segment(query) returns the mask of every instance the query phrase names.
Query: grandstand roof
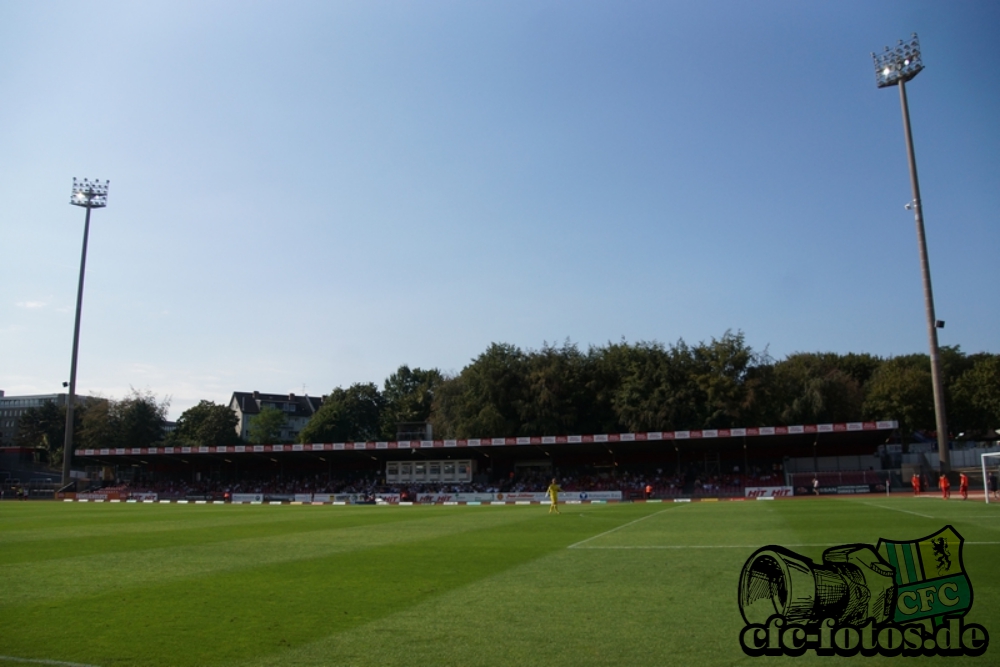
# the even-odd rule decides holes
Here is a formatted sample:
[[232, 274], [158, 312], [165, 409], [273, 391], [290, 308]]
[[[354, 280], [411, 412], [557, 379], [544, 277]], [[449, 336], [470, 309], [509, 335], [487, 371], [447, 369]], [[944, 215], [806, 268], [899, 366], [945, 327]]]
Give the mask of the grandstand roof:
[[111, 465], [124, 463], [138, 458], [161, 457], [176, 459], [182, 457], [257, 457], [310, 458], [330, 456], [345, 461], [362, 457], [389, 460], [419, 455], [424, 458], [452, 458], [502, 456], [506, 458], [525, 458], [554, 455], [586, 458], [604, 455], [615, 451], [639, 454], [668, 454], [672, 452], [741, 452], [745, 449], [774, 456], [801, 449], [802, 455], [814, 453], [814, 445], [822, 444], [824, 449], [846, 445], [874, 447], [885, 442], [898, 427], [896, 420], [829, 424], [658, 432], [438, 440], [254, 445], [208, 447], [168, 447], [88, 449], [77, 450], [76, 456]]

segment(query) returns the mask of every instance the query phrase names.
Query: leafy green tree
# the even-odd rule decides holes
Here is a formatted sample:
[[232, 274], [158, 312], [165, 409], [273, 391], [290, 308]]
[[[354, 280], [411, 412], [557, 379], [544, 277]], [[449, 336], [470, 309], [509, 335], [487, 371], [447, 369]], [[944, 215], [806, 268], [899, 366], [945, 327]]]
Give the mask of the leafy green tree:
[[19, 419], [17, 432], [14, 438], [14, 445], [21, 447], [26, 447], [45, 452], [45, 458], [51, 465], [62, 461], [61, 452], [64, 445], [66, 413], [65, 408], [61, 408], [52, 401], [47, 401], [41, 405], [26, 409]]
[[411, 370], [407, 365], [403, 365], [385, 381], [381, 397], [381, 434], [384, 439], [395, 439], [397, 424], [407, 422], [414, 423], [430, 421], [435, 391], [444, 380], [440, 371], [436, 369], [425, 370], [417, 368]]
[[270, 406], [264, 406], [259, 413], [251, 418], [247, 432], [248, 440], [254, 444], [270, 444], [282, 442], [282, 433], [287, 424], [287, 418], [283, 410]]
[[225, 446], [239, 444], [240, 439], [236, 431], [238, 419], [234, 411], [225, 405], [220, 405], [210, 401], [204, 399], [184, 412], [178, 419], [176, 427], [169, 437], [170, 442], [178, 445], [195, 446]]
[[700, 428], [719, 428], [737, 426], [742, 422], [742, 413], [747, 401], [745, 382], [749, 370], [756, 360], [753, 350], [746, 344], [743, 332], [732, 333], [728, 331], [719, 339], [713, 338], [709, 344], [701, 343], [692, 350], [694, 359], [692, 379], [702, 394]]
[[751, 374], [758, 357], [745, 343], [743, 334], [728, 332], [720, 339], [690, 347], [682, 341], [668, 348], [659, 343], [620, 343], [591, 349], [584, 355], [569, 341], [560, 347], [545, 345], [541, 350], [524, 352], [513, 346], [495, 343], [454, 378], [448, 379], [438, 391], [434, 408], [434, 426], [449, 437], [502, 436], [566, 433], [688, 429], [722, 427], [737, 424], [754, 409], [762, 379]]
[[116, 444], [120, 447], [149, 447], [162, 441], [164, 437], [164, 426], [169, 405], [169, 398], [159, 402], [153, 393], [147, 390], [143, 392], [132, 388], [125, 398], [111, 403], [113, 422], [116, 427]]
[[591, 388], [596, 367], [591, 356], [581, 353], [577, 346], [567, 341], [561, 347], [545, 344], [540, 350], [528, 352], [524, 360], [524, 400], [520, 402], [518, 410], [521, 434], [554, 435], [599, 430]]
[[904, 438], [917, 429], [932, 431], [935, 427], [935, 417], [933, 403], [933, 391], [928, 357], [924, 355], [910, 355], [887, 359], [872, 376], [868, 384], [864, 407], [865, 416], [874, 419], [898, 419]]
[[93, 397], [87, 402], [76, 406], [74, 412], [75, 418], [78, 414], [81, 424], [78, 436], [73, 437], [77, 448], [94, 449], [114, 447], [120, 440], [118, 435], [117, 422], [113, 409], [113, 401], [102, 397]]
[[662, 344], [642, 342], [633, 345], [624, 342], [610, 345], [597, 351], [597, 363], [596, 404], [610, 407], [614, 419], [604, 419], [610, 430], [643, 431], [648, 430], [671, 430], [676, 423], [683, 423], [695, 415], [687, 411], [686, 381], [682, 357], [687, 350], [679, 352], [677, 347], [667, 349]]
[[743, 423], [746, 415], [753, 412], [759, 389], [752, 396], [749, 390], [751, 380], [758, 385], [760, 379], [750, 373], [759, 358], [746, 343], [742, 332], [726, 332], [722, 338], [692, 346], [681, 340], [668, 348], [659, 343], [622, 344], [609, 346], [605, 351], [602, 376], [613, 386], [612, 404], [619, 422], [628, 430], [680, 430], [729, 427]]
[[773, 398], [778, 404], [775, 411], [776, 423], [789, 424], [804, 424], [852, 421], [861, 417], [864, 403], [864, 392], [861, 383], [844, 368], [839, 355], [832, 353], [796, 353], [775, 364], [771, 380]]
[[860, 387], [864, 388], [874, 374], [882, 364], [883, 360], [876, 356], [866, 353], [849, 353], [840, 355], [836, 358], [835, 367], [843, 372], [854, 380]]
[[[796, 353], [779, 362], [747, 345], [743, 332], [726, 332], [721, 338], [691, 346], [681, 340], [669, 347], [657, 342], [617, 343], [592, 348], [585, 355], [568, 342], [560, 347], [546, 344], [541, 350], [525, 352], [511, 345], [494, 343], [455, 377], [446, 378], [435, 388], [432, 416], [437, 434], [447, 437], [478, 437], [595, 432], [704, 429], [754, 425], [844, 422], [864, 418], [899, 420], [904, 430], [934, 428], [928, 357], [920, 354], [884, 359], [865, 353]], [[958, 347], [944, 347], [940, 350], [953, 425], [972, 423], [981, 431], [992, 416], [992, 355], [965, 355]]]
[[334, 389], [329, 396], [325, 397], [322, 405], [299, 435], [300, 441], [304, 443], [315, 442], [345, 442], [356, 441], [360, 442], [374, 440], [379, 437], [382, 424], [382, 410], [385, 402], [375, 383], [356, 383], [347, 389], [339, 388]]
[[453, 376], [445, 375], [442, 381], [435, 391], [435, 398], [432, 406], [431, 421], [434, 427], [435, 437], [452, 438], [462, 437], [458, 433], [467, 432], [461, 422], [466, 412], [464, 404], [465, 389], [460, 374]]
[[955, 382], [952, 387], [952, 407], [949, 411], [949, 421], [954, 424], [953, 430], [962, 431], [991, 436], [995, 435], [994, 430], [1000, 426], [1000, 355], [977, 355], [972, 366], [965, 371]]
[[[970, 356], [965, 354], [958, 345], [953, 346], [941, 346], [939, 349], [939, 356], [942, 373], [942, 380], [946, 389], [952, 385], [960, 377], [975, 366], [977, 361], [982, 355], [974, 355]], [[929, 357], [924, 356], [929, 361]]]
[[74, 430], [74, 442], [77, 449], [84, 448], [149, 447], [161, 442], [165, 434], [164, 427], [170, 399], [159, 400], [151, 391], [140, 391], [133, 388], [125, 397], [119, 400], [93, 396], [76, 404], [74, 415], [77, 425]]
[[456, 377], [445, 382], [435, 396], [434, 413], [434, 424], [445, 437], [502, 437], [519, 435], [521, 428], [521, 409], [526, 397], [526, 355], [518, 348], [508, 344], [494, 343]]

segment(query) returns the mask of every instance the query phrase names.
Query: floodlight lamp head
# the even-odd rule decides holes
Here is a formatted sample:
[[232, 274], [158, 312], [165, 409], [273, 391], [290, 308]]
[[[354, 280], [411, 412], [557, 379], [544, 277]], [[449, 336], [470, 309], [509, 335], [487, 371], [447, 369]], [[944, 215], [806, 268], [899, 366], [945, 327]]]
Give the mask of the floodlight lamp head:
[[87, 208], [98, 208], [105, 207], [107, 204], [109, 181], [102, 183], [98, 180], [90, 181], [86, 178], [79, 181], [74, 177], [70, 204]]
[[914, 33], [907, 43], [900, 39], [895, 48], [886, 47], [884, 52], [880, 54], [872, 53], [875, 69], [877, 87], [881, 88], [893, 86], [911, 79], [917, 75], [923, 68], [918, 36]]

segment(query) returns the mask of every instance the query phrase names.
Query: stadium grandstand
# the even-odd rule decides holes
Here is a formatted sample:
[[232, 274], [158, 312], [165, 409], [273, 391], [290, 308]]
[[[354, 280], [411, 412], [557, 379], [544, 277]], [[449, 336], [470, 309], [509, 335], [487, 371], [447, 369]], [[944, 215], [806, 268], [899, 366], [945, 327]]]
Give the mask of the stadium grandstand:
[[86, 468], [87, 483], [80, 490], [99, 491], [109, 497], [208, 500], [254, 497], [263, 501], [330, 500], [340, 495], [352, 502], [397, 501], [439, 502], [451, 498], [531, 499], [555, 476], [571, 498], [636, 499], [722, 498], [761, 494], [813, 493], [812, 477], [818, 477], [821, 493], [857, 493], [881, 491], [895, 466], [894, 486], [903, 484], [886, 443], [898, 438], [896, 421], [815, 425], [665, 432], [448, 440], [417, 440], [388, 442], [245, 445], [222, 447], [161, 447], [77, 450], [74, 466]]

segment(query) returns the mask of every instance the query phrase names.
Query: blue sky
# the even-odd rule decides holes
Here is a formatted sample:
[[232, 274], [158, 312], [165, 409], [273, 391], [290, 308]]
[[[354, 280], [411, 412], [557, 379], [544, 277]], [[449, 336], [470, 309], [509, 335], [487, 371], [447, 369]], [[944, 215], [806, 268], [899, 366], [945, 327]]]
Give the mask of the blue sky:
[[68, 377], [84, 210], [68, 205], [72, 177], [111, 179], [109, 206], [92, 214], [77, 391], [120, 397], [132, 386], [172, 398], [172, 418], [202, 398], [225, 403], [233, 390], [322, 394], [360, 380], [380, 383], [401, 364], [457, 372], [494, 341], [531, 348], [568, 339], [583, 347], [621, 340], [693, 343], [742, 329], [750, 346], [780, 359], [796, 351], [868, 352], [886, 357], [928, 350], [917, 249], [897, 88], [877, 90], [870, 53], [918, 31], [926, 69], [907, 86], [920, 178], [941, 342], [971, 352], [1000, 352], [1000, 51], [996, 48], [1000, 6], [997, 2], [444, 2], [10, 2], [0, 4], [0, 385], [10, 394], [57, 392]]

